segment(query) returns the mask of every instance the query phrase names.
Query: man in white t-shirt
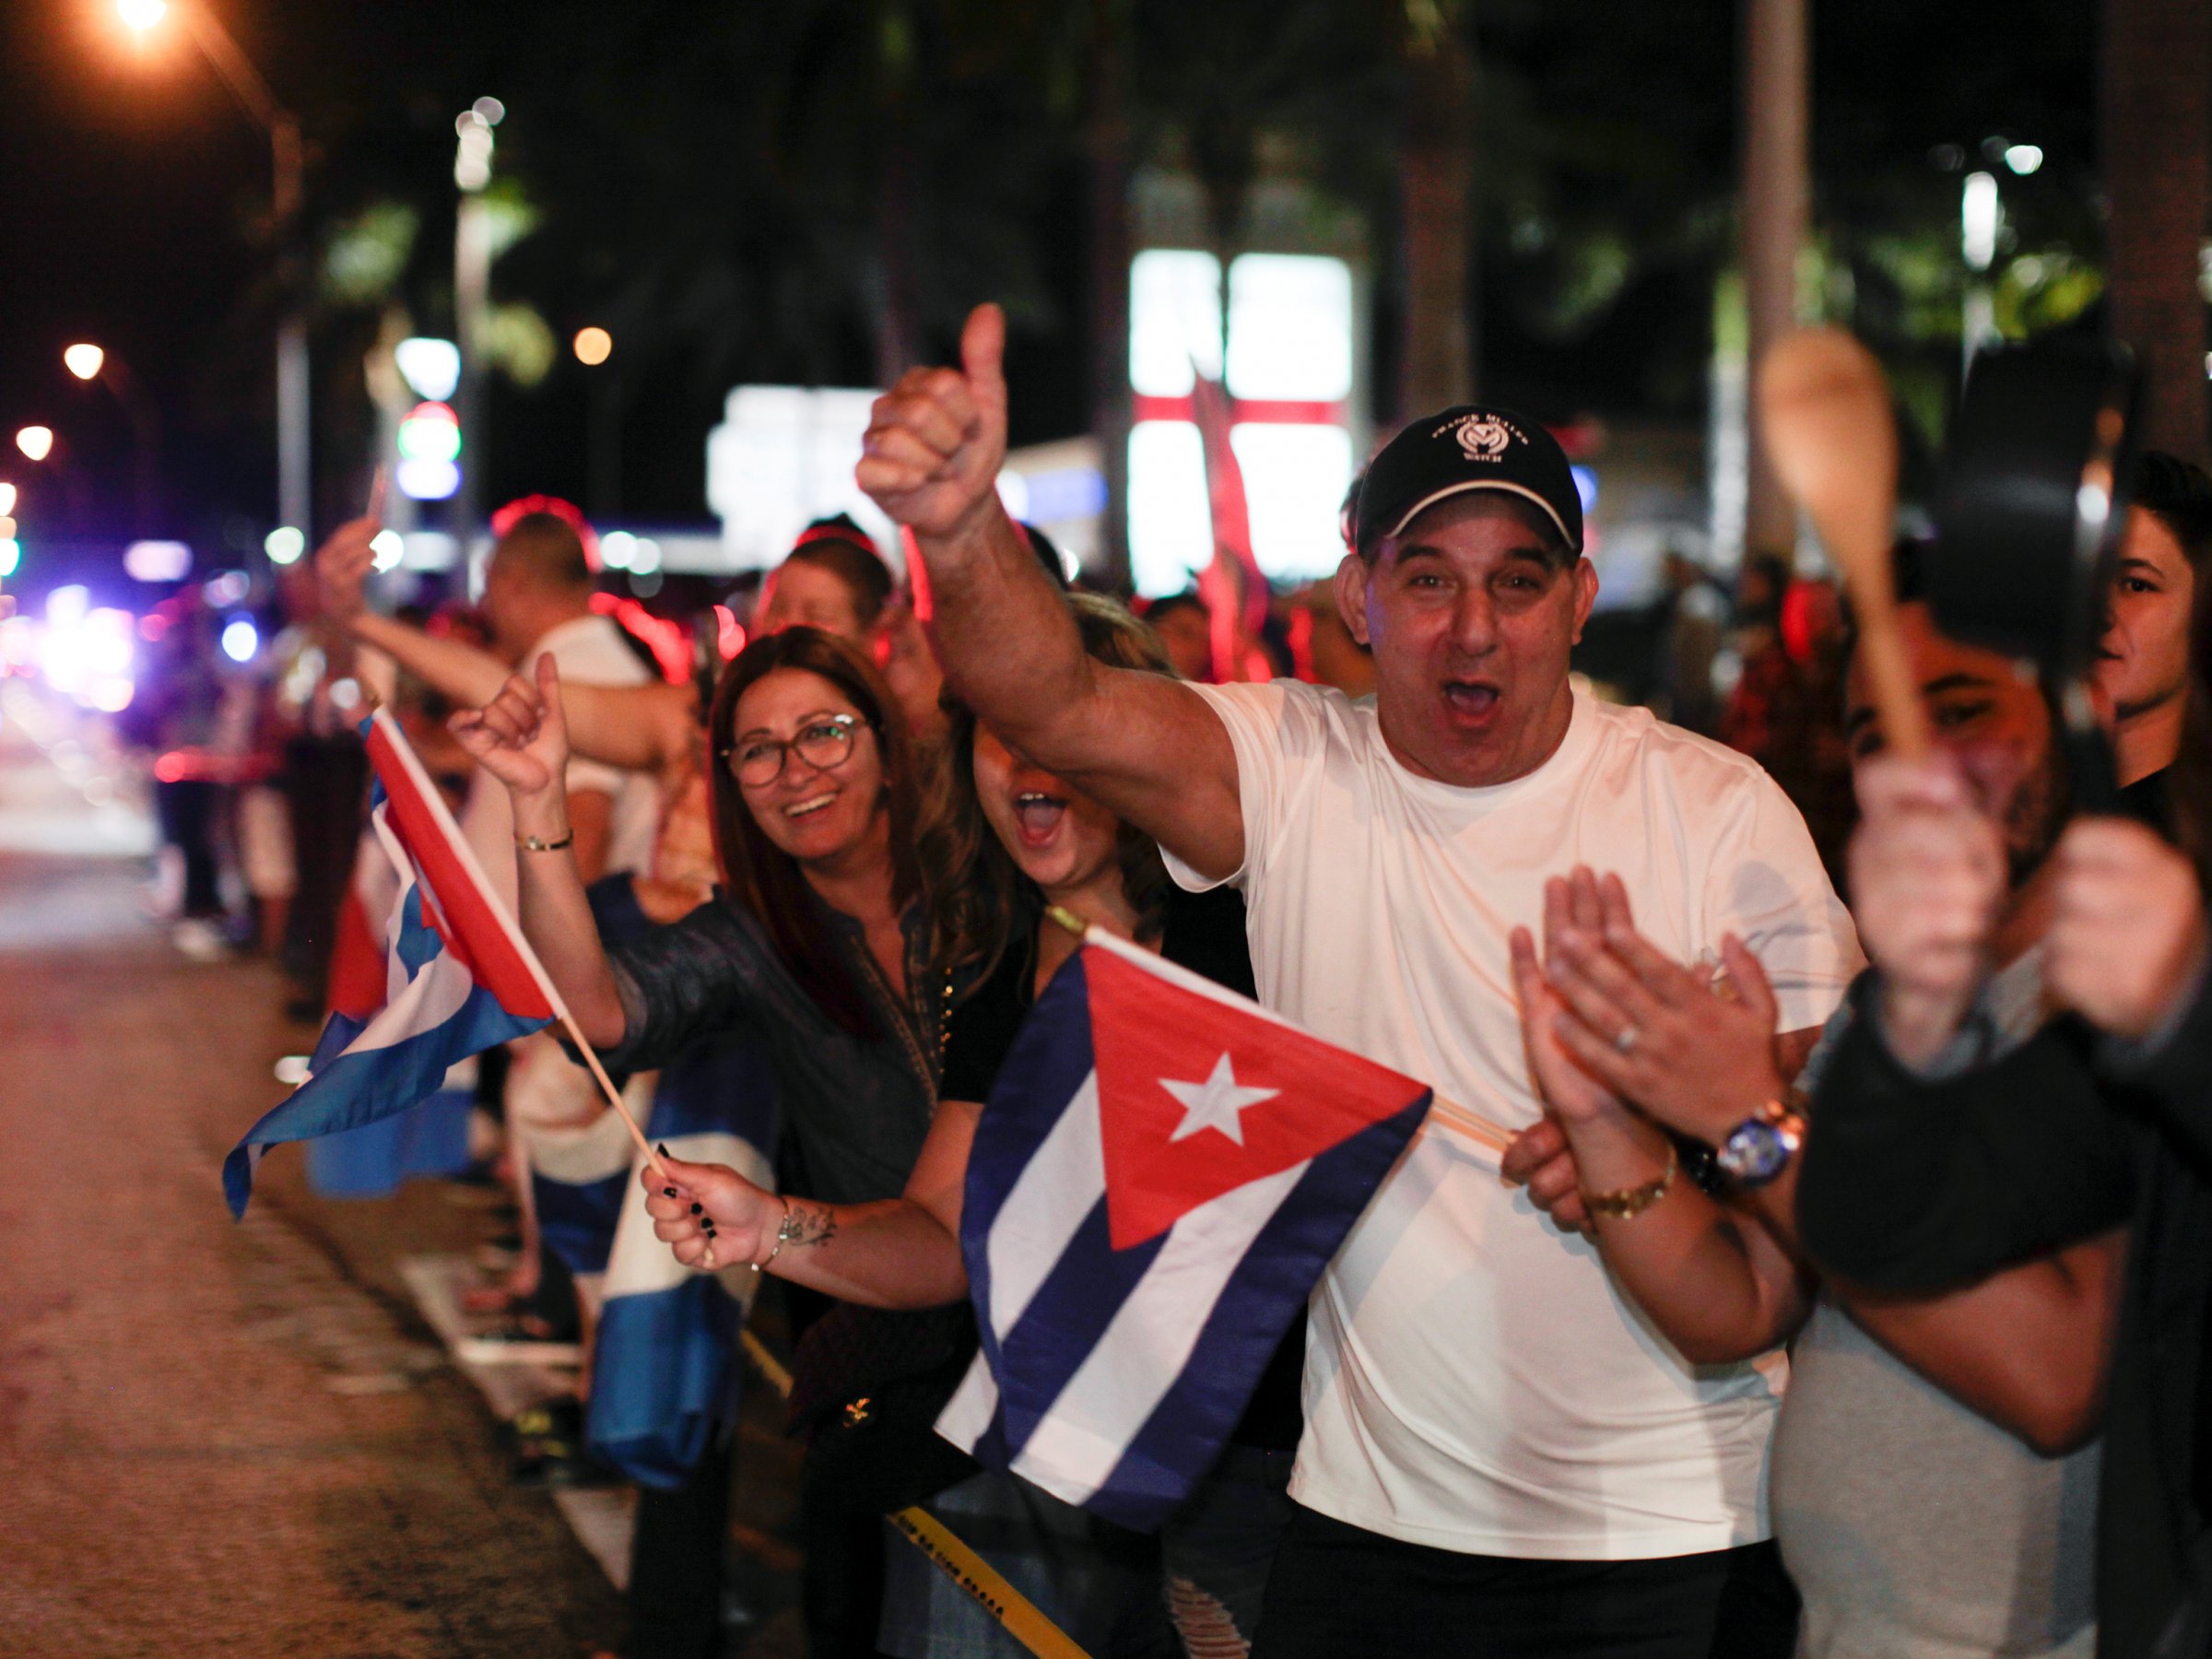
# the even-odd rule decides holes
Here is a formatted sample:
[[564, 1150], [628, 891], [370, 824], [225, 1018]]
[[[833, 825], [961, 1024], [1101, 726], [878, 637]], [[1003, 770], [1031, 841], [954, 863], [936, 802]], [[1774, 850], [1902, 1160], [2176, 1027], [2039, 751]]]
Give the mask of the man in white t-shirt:
[[[1746, 940], [1774, 983], [1792, 1071], [1857, 966], [1856, 944], [1797, 812], [1756, 766], [1713, 744], [1574, 692], [1567, 661], [1596, 593], [1568, 462], [1542, 428], [1501, 409], [1454, 409], [1408, 426], [1369, 468], [1336, 593], [1347, 628], [1373, 651], [1378, 689], [1371, 700], [1300, 684], [1203, 688], [1112, 670], [1085, 657], [1057, 598], [1026, 561], [992, 488], [1006, 440], [1002, 320], [987, 306], [969, 320], [961, 370], [916, 371], [877, 405], [858, 480], [916, 534], [935, 595], [934, 634], [952, 687], [1014, 747], [1157, 836], [1184, 886], [1235, 883], [1245, 894], [1261, 1000], [1324, 1037], [1434, 1083], [1440, 1093], [1516, 1127], [1540, 1118], [1518, 1018], [1508, 935], [1542, 920], [1544, 879], [1584, 864], [1622, 873], [1649, 935], [1686, 962], [1713, 957], [1729, 932]], [[1502, 1182], [1493, 1155], [1430, 1126], [1389, 1175], [1312, 1296], [1294, 1520], [1277, 1559], [1258, 1639], [1262, 1654], [1786, 1654], [1794, 1623], [1764, 1514], [1763, 1473], [1784, 1367], [1780, 1360], [1695, 1368], [1666, 1344], [1614, 1285], [1589, 1242], [1555, 1228]]]
[[[653, 677], [612, 618], [593, 611], [594, 575], [579, 533], [566, 520], [547, 511], [524, 514], [501, 534], [487, 562], [479, 607], [491, 634], [490, 648], [532, 680], [540, 656], [552, 655], [565, 683], [604, 686], [644, 685]], [[572, 759], [567, 778], [576, 863], [587, 884], [606, 873], [650, 871], [658, 809], [658, 785], [649, 773], [625, 771], [599, 762]], [[473, 779], [462, 818], [463, 829], [487, 871], [513, 903], [512, 820], [505, 789], [480, 773]]]

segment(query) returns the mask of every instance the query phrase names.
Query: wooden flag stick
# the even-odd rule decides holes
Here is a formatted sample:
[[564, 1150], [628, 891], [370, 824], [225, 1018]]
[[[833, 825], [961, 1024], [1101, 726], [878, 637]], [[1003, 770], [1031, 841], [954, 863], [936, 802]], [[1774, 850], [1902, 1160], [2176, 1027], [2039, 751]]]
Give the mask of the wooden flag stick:
[[1759, 376], [1759, 404], [1767, 453], [1783, 484], [1810, 517], [1848, 589], [1882, 732], [1893, 751], [1916, 759], [1931, 752], [1934, 735], [1912, 670], [1898, 614], [1891, 562], [1898, 464], [1897, 441], [1886, 380], [1872, 355], [1853, 336], [1835, 329], [1806, 329], [1783, 338], [1768, 350]]

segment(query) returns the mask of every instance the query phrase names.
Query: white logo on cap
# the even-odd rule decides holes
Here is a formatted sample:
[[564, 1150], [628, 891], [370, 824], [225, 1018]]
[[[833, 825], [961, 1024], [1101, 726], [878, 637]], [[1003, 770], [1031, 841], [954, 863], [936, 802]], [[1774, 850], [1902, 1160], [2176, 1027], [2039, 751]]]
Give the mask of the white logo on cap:
[[1477, 414], [1465, 417], [1456, 423], [1456, 441], [1467, 458], [1474, 461], [1497, 462], [1514, 441], [1526, 441], [1525, 438], [1510, 423], [1494, 416]]

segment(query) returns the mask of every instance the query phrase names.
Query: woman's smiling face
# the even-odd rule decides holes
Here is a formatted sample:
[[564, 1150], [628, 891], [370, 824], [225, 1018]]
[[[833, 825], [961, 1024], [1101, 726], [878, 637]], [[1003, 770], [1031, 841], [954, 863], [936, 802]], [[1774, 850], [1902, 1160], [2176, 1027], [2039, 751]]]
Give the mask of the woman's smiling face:
[[[772, 778], [754, 784], [738, 778], [739, 790], [756, 822], [774, 845], [802, 864], [836, 859], [861, 845], [882, 809], [885, 780], [876, 735], [862, 711], [831, 681], [808, 670], [788, 667], [771, 671], [746, 690], [737, 702], [725, 765], [735, 773], [749, 756], [762, 765], [781, 750], [781, 768]], [[804, 735], [841, 725], [840, 715], [851, 722], [845, 759], [827, 767], [809, 760], [791, 746]]]

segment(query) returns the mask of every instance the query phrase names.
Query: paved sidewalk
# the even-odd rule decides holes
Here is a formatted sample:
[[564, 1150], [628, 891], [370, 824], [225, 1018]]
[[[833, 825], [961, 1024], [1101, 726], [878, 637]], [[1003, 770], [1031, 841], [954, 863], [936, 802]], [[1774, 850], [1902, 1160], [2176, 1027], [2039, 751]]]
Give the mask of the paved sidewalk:
[[234, 1227], [220, 1201], [218, 1163], [238, 1133], [282, 1093], [270, 1066], [313, 1038], [281, 1018], [284, 985], [259, 962], [187, 963], [151, 923], [132, 923], [138, 860], [0, 852], [0, 1655], [102, 1659], [139, 1654], [559, 1658], [614, 1644], [622, 1624], [615, 1594], [545, 1493], [512, 1488], [485, 1408], [414, 1313], [394, 1264], [407, 1250], [467, 1248], [474, 1218], [429, 1182], [386, 1201], [327, 1205], [306, 1192], [296, 1150], [271, 1155], [249, 1219]]

